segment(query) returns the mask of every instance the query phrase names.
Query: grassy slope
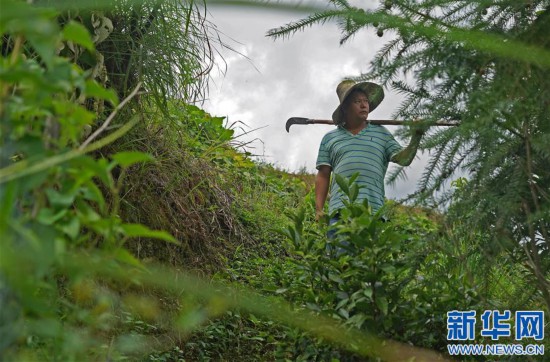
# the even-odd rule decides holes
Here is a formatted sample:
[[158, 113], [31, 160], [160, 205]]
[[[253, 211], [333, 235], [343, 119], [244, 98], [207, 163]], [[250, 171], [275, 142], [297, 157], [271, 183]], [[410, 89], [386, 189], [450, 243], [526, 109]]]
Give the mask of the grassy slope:
[[[290, 251], [288, 239], [280, 232], [291, 223], [288, 215], [304, 207], [307, 227], [317, 229], [313, 222], [313, 175], [297, 175], [249, 160], [246, 153], [236, 151], [231, 132], [224, 128], [222, 118], [213, 117], [194, 106], [173, 106], [171, 118], [152, 113], [151, 122], [126, 139], [123, 147], [150, 152], [157, 161], [135, 168], [129, 176], [127, 189], [123, 191], [122, 216], [128, 221], [143, 223], [153, 229], [167, 230], [181, 242], [182, 247], [145, 239], [134, 241], [128, 247], [143, 260], [153, 259], [209, 277], [238, 285], [246, 285], [266, 295], [284, 294], [293, 301], [303, 303], [300, 289], [286, 291], [300, 273], [292, 261], [297, 256]], [[449, 239], [449, 231], [444, 229], [441, 214], [402, 206], [396, 206], [393, 218], [398, 230], [422, 246], [418, 252], [419, 274], [427, 280], [423, 285], [412, 284], [411, 290], [418, 288], [424, 301], [403, 300], [403, 309], [418, 305], [419, 310], [405, 314], [414, 321], [418, 312], [418, 331], [410, 330], [391, 337], [433, 348], [441, 348], [436, 338], [422, 336], [426, 319], [425, 305], [437, 304], [438, 328], [443, 328], [441, 319], [448, 304], [487, 305], [492, 294], [488, 291], [481, 292], [491, 277], [491, 265], [482, 276], [471, 272], [480, 262], [469, 257], [475, 253], [465, 235], [460, 236], [464, 250], [457, 250], [453, 243], [441, 243]], [[175, 334], [167, 330], [168, 336], [147, 359], [152, 360], [258, 360], [284, 358], [316, 358], [354, 360], [354, 356], [324, 346], [302, 332], [232, 310], [207, 323], [193, 333]], [[182, 301], [153, 293], [152, 298], [163, 299], [166, 313], [176, 315], [182, 308]], [[503, 300], [517, 289], [507, 284], [508, 291]], [[162, 328], [150, 326], [156, 334], [163, 335]], [[433, 244], [422, 243], [429, 239]], [[447, 274], [445, 281], [440, 277]]]
[[135, 168], [128, 177], [127, 188], [123, 191], [122, 212], [124, 220], [143, 223], [156, 230], [165, 230], [173, 235], [182, 243], [181, 247], [163, 244], [153, 240], [138, 240], [128, 246], [142, 259], [152, 258], [204, 274], [211, 274], [224, 268], [238, 250], [254, 251], [261, 255], [269, 252], [264, 244], [280, 245], [282, 237], [278, 232], [289, 220], [284, 214], [295, 210], [311, 189], [313, 180], [311, 175], [296, 175], [277, 169], [270, 165], [251, 162], [246, 154], [235, 150], [231, 132], [224, 128], [221, 118], [213, 117], [195, 107], [173, 106], [173, 120], [159, 114], [153, 114], [151, 123], [138, 129], [117, 147], [144, 151], [153, 155], [157, 161]]
[[[153, 259], [218, 279], [247, 285], [267, 293], [278, 290], [279, 273], [285, 273], [284, 266], [289, 260], [286, 239], [281, 232], [290, 222], [287, 215], [293, 213], [300, 207], [307, 207], [310, 222], [313, 215], [313, 175], [289, 173], [267, 164], [253, 163], [244, 153], [236, 151], [231, 136], [223, 126], [220, 118], [213, 117], [194, 107], [174, 107], [171, 119], [153, 112], [150, 123], [138, 129], [116, 147], [145, 151], [153, 155], [157, 161], [134, 168], [128, 177], [121, 205], [122, 217], [129, 222], [140, 222], [156, 230], [167, 230], [183, 244], [178, 246], [145, 239], [131, 241], [128, 247], [143, 260]], [[265, 354], [272, 357], [277, 350], [284, 355], [285, 345], [302, 339], [301, 333], [274, 324], [270, 321], [261, 321], [252, 316], [243, 317], [237, 312], [231, 312], [189, 337], [172, 335], [169, 339], [181, 348], [168, 351], [166, 357], [175, 358], [181, 353], [192, 360], [199, 358], [243, 359], [247, 355], [252, 361]], [[180, 302], [162, 295], [151, 295], [164, 301], [164, 307], [169, 314], [181, 307]]]

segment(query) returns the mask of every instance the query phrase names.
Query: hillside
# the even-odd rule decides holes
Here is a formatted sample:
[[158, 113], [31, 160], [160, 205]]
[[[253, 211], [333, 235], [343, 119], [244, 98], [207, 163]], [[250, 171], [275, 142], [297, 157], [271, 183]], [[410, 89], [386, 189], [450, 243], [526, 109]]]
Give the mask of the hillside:
[[[419, 193], [410, 198], [419, 205], [443, 205], [442, 210], [387, 202], [384, 211], [390, 222], [374, 214], [366, 202], [357, 202], [358, 186], [352, 180], [334, 176], [346, 199], [333, 239], [327, 237], [327, 220], [314, 221], [314, 175], [291, 173], [254, 160], [226, 121], [197, 107], [207, 92], [208, 74], [214, 67], [216, 27], [205, 20], [206, 4], [200, 1], [153, 0], [75, 3], [42, 1], [0, 0], [0, 148], [0, 361], [343, 361], [452, 360], [450, 347], [467, 331], [475, 335], [467, 340], [483, 346], [509, 345], [531, 358], [544, 358], [545, 311], [550, 307], [548, 230], [550, 221], [548, 129], [548, 67], [545, 37], [548, 20], [547, 2], [517, 7], [517, 1], [473, 2], [473, 12], [454, 8], [454, 2], [440, 1], [459, 17], [439, 20], [472, 25], [472, 29], [433, 34], [424, 25], [404, 22], [421, 15], [423, 3], [393, 0], [374, 10], [357, 9], [342, 1], [333, 2], [339, 12], [323, 12], [311, 22], [342, 16], [346, 39], [363, 26], [396, 28], [398, 45], [407, 48], [410, 41], [423, 45], [403, 53], [412, 64], [438, 58], [437, 68], [421, 67], [416, 90], [402, 84], [393, 84], [411, 96], [401, 111], [410, 118], [421, 115], [431, 121], [461, 114], [459, 126], [426, 133], [419, 147], [435, 152], [424, 173]], [[477, 30], [489, 25], [521, 50], [539, 50], [537, 61], [522, 51], [511, 54]], [[386, 61], [390, 51], [373, 64], [378, 75], [388, 80], [408, 64]], [[483, 16], [488, 10], [513, 22], [495, 23]], [[469, 178], [453, 178], [462, 167], [469, 171]], [[270, 34], [280, 36], [293, 31], [291, 25]], [[470, 359], [494, 361], [489, 354]], [[442, 185], [450, 185], [447, 193], [439, 194]]]
[[[245, 286], [268, 296], [278, 296], [314, 311], [330, 311], [333, 307], [339, 321], [349, 320], [349, 324], [363, 329], [370, 324], [364, 316], [367, 312], [389, 316], [390, 311], [410, 308], [396, 290], [380, 300], [373, 297], [370, 304], [357, 309], [355, 300], [346, 302], [330, 290], [356, 288], [367, 265], [360, 265], [348, 276], [353, 254], [330, 261], [324, 251], [326, 226], [313, 221], [313, 175], [296, 175], [251, 160], [246, 153], [235, 149], [231, 136], [233, 132], [224, 127], [222, 118], [211, 116], [193, 105], [173, 109], [175, 122], [164, 122], [160, 113], [152, 114], [150, 124], [137, 128], [119, 142], [126, 147], [152, 154], [155, 160], [129, 170], [121, 204], [121, 217], [129, 222], [139, 222], [154, 230], [166, 230], [180, 242], [178, 246], [144, 238], [129, 241], [127, 245], [136, 257], [147, 262], [159, 262], [222, 282]], [[155, 347], [159, 352], [147, 358], [183, 358], [191, 360], [212, 359], [216, 360], [305, 359], [321, 356], [342, 359], [357, 358], [339, 348], [327, 346], [307, 334], [247, 312], [229, 311], [211, 321], [203, 320], [194, 334], [174, 336], [170, 328], [164, 331], [150, 321], [146, 323], [157, 333], [170, 335], [171, 342]], [[414, 259], [415, 267], [403, 265], [404, 270], [381, 270], [377, 281], [394, 274], [409, 274], [384, 283], [384, 288], [395, 288], [404, 283], [408, 284], [426, 271], [421, 271], [425, 256], [437, 254], [429, 248], [436, 236], [440, 235], [443, 219], [437, 213], [395, 205], [391, 212], [396, 235], [377, 231], [371, 236], [363, 235], [365, 241], [379, 235], [382, 249], [379, 256], [368, 261], [372, 266], [382, 261], [378, 258], [394, 258], [393, 254], [406, 252], [404, 247], [418, 246], [399, 258]], [[404, 315], [396, 315], [388, 322], [388, 337], [399, 339], [394, 323], [402, 323]], [[170, 301], [163, 312], [169, 315], [181, 313], [182, 302], [168, 297]], [[323, 272], [331, 276], [327, 279], [315, 276], [322, 268], [319, 263], [332, 264]], [[384, 245], [388, 238], [404, 241], [401, 245]], [[427, 346], [431, 347], [441, 333], [435, 331]], [[357, 251], [356, 258], [364, 264], [366, 255]], [[438, 329], [443, 328], [442, 316], [438, 316]], [[354, 210], [360, 218], [366, 211]], [[318, 284], [313, 290], [309, 283]], [[409, 318], [421, 317], [413, 313]], [[347, 276], [341, 281], [342, 272]]]
[[137, 240], [128, 246], [141, 258], [149, 258], [209, 274], [224, 267], [238, 248], [261, 253], [267, 243], [278, 249], [283, 239], [278, 231], [289, 221], [285, 215], [304, 203], [304, 199], [312, 188], [312, 176], [291, 174], [267, 164], [259, 164], [252, 161], [245, 151], [236, 150], [237, 143], [232, 138], [233, 130], [225, 128], [223, 118], [211, 116], [197, 107], [184, 105], [174, 112], [174, 122], [165, 122], [159, 112], [150, 116], [153, 121], [136, 129], [121, 142], [128, 149], [144, 151], [153, 156], [155, 161], [136, 168], [128, 175], [128, 191], [123, 191], [121, 212], [125, 220], [142, 223], [155, 230], [166, 230], [182, 243], [178, 247], [158, 243], [152, 240]]

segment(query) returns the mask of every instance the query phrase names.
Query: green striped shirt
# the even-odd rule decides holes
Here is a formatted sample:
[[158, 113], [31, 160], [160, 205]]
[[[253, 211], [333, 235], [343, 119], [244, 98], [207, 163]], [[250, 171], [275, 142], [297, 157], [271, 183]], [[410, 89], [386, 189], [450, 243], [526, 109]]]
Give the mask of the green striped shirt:
[[[401, 145], [397, 142], [389, 131], [383, 126], [369, 124], [356, 135], [340, 126], [326, 134], [321, 141], [316, 166], [317, 170], [322, 165], [331, 166], [332, 172], [348, 178], [359, 171], [359, 176], [356, 181], [360, 187], [359, 194], [357, 201], [367, 199], [374, 213], [382, 207], [385, 193], [384, 180], [386, 171], [391, 158], [402, 149]], [[343, 194], [333, 177], [330, 188], [329, 203], [329, 210], [330, 214], [344, 206], [342, 200]]]

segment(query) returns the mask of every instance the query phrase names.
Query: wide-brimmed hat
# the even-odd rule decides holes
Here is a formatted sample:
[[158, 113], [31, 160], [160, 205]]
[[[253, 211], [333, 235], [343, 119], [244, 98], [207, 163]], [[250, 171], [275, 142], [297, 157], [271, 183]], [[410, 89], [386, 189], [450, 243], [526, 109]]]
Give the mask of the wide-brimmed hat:
[[337, 124], [341, 124], [343, 120], [341, 119], [342, 117], [341, 107], [345, 100], [354, 90], [358, 89], [365, 93], [369, 102], [369, 113], [373, 111], [382, 101], [384, 98], [384, 92], [382, 87], [376, 83], [368, 82], [363, 82], [357, 83], [352, 80], [344, 80], [338, 84], [336, 92], [340, 101], [340, 104], [333, 113], [332, 116], [333, 121]]

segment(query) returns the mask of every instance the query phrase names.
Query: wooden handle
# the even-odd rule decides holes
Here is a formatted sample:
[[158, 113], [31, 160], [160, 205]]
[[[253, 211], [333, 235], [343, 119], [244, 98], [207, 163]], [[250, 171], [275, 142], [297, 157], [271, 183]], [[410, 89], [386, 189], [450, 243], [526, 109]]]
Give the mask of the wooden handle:
[[[413, 121], [395, 120], [378, 120], [367, 120], [371, 123], [377, 125], [409, 125], [413, 123]], [[459, 122], [439, 121], [428, 125], [433, 126], [455, 126], [459, 125]], [[308, 123], [313, 124], [328, 124], [332, 125], [335, 123], [331, 120], [308, 119]]]

